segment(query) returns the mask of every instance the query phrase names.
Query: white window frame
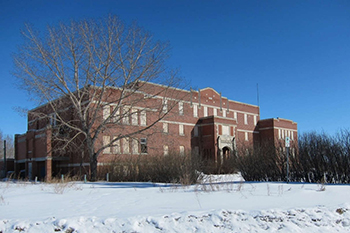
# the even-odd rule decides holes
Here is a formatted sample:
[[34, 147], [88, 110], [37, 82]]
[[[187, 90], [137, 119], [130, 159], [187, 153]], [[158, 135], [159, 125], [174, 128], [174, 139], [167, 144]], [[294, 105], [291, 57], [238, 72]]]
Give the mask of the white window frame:
[[[103, 136], [103, 146], [105, 146], [109, 144], [110, 142], [110, 136]], [[111, 153], [111, 149], [110, 146], [107, 147], [103, 149], [103, 154], [109, 154]]]
[[227, 125], [222, 125], [222, 135], [230, 135], [230, 127]]
[[167, 145], [163, 145], [163, 149], [164, 155], [165, 156], [169, 155], [169, 149]]
[[198, 106], [197, 105], [193, 105], [193, 117], [198, 117]]
[[245, 141], [249, 141], [249, 139], [248, 132], [245, 132]]
[[129, 138], [123, 138], [123, 154], [130, 154], [130, 149], [129, 140], [130, 142]]
[[179, 154], [182, 156], [186, 155], [185, 154], [185, 150], [184, 146], [179, 146]]
[[213, 115], [216, 116], [217, 116], [217, 109], [215, 108], [213, 108]]
[[105, 106], [103, 106], [103, 119], [105, 120], [110, 116], [111, 110], [109, 105]]
[[56, 113], [52, 113], [51, 115], [50, 113], [50, 125], [54, 127], [57, 125], [57, 117]]
[[254, 127], [257, 123], [257, 117], [258, 116], [254, 115]]
[[130, 112], [128, 111], [130, 110], [129, 107], [124, 106], [123, 109], [123, 124], [129, 125], [130, 124], [129, 117]]
[[207, 117], [208, 115], [208, 107], [206, 106], [205, 105], [203, 111], [204, 109], [204, 117]]
[[248, 125], [248, 117], [246, 113], [244, 113], [244, 124], [247, 125]]
[[133, 155], [138, 154], [139, 154], [138, 143], [139, 145], [138, 139], [134, 138], [132, 140], [132, 154], [135, 154]]
[[131, 124], [134, 125], [138, 125], [138, 114], [137, 109], [135, 109], [133, 108], [131, 112]]
[[281, 139], [281, 129], [278, 129], [278, 138]]
[[140, 125], [142, 126], [146, 126], [147, 124], [147, 115], [145, 110], [142, 110], [140, 113]]
[[179, 115], [182, 116], [184, 115], [184, 103], [182, 102], [177, 103], [179, 104]]
[[179, 124], [179, 135], [184, 136], [185, 135], [184, 132], [184, 125], [183, 124]]
[[[121, 153], [120, 142], [120, 140], [116, 140], [116, 141], [114, 141], [113, 146], [113, 149], [114, 153], [119, 154]], [[114, 136], [113, 141], [114, 139], [115, 140], [116, 136], [115, 138]]]
[[165, 99], [163, 101], [163, 112], [164, 114], [168, 112], [168, 101], [169, 100]]
[[119, 122], [117, 121], [120, 120], [120, 112], [119, 107], [112, 118], [112, 121], [115, 123]]
[[164, 121], [163, 126], [163, 133], [169, 133], [169, 128], [168, 123], [165, 123]]

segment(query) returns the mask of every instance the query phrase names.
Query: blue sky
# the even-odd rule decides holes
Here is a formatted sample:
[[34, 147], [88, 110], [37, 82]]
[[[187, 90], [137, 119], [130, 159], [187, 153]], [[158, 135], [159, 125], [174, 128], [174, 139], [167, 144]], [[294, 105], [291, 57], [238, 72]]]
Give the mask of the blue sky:
[[153, 0], [143, 1], [71, 0], [49, 1], [45, 0], [19, 1], [1, 0], [0, 5], [0, 94], [1, 100], [0, 129], [5, 134], [25, 133], [27, 128], [26, 118], [14, 110], [18, 107], [31, 108], [35, 107], [35, 103], [29, 102], [27, 93], [16, 87], [16, 83], [11, 73], [13, 67], [11, 55], [22, 42], [20, 31], [27, 21], [43, 32], [47, 25], [85, 18], [97, 18], [113, 14], [117, 15], [128, 24], [136, 20], [139, 25], [153, 33], [156, 39], [169, 41], [172, 47], [169, 65], [180, 70], [181, 76], [185, 78], [194, 89], [212, 87], [227, 98], [251, 104], [257, 104], [257, 83], [259, 87], [261, 119], [277, 117], [291, 119], [298, 123], [299, 132], [323, 131], [332, 135], [341, 129], [350, 129], [350, 1], [190, 1], [159, 1]]

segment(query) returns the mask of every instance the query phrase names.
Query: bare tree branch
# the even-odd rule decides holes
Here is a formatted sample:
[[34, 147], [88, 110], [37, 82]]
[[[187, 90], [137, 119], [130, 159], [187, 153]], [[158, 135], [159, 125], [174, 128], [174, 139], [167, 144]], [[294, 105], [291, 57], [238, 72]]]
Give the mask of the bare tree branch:
[[[113, 146], [117, 140], [147, 132], [160, 121], [165, 118], [176, 104], [176, 100], [183, 98], [185, 96], [175, 96], [174, 87], [178, 87], [181, 81], [176, 72], [168, 72], [165, 62], [168, 57], [168, 43], [153, 40], [152, 35], [136, 25], [125, 25], [117, 16], [110, 16], [100, 20], [92, 20], [72, 21], [71, 23], [48, 27], [45, 35], [40, 34], [27, 24], [23, 34], [25, 43], [14, 57], [14, 61], [16, 69], [14, 74], [21, 83], [21, 87], [28, 91], [31, 97], [44, 105], [29, 112], [33, 120], [55, 119], [56, 123], [52, 131], [65, 131], [65, 137], [59, 135], [52, 138], [59, 142], [60, 148], [68, 148], [69, 144], [81, 150], [81, 144], [84, 144], [84, 148], [89, 156], [92, 181], [96, 178], [97, 158], [105, 148]], [[134, 107], [141, 107], [151, 115], [157, 113], [155, 118], [149, 118], [146, 126], [125, 130], [127, 126], [123, 123], [123, 119], [130, 118], [135, 114]], [[111, 126], [114, 132], [119, 132], [109, 144], [101, 144], [102, 136], [110, 134]], [[145, 90], [149, 82], [163, 84], [156, 90]], [[169, 101], [167, 111], [163, 111], [163, 99], [169, 98], [174, 101]], [[104, 116], [104, 109], [109, 109], [108, 116]], [[145, 101], [146, 94], [149, 101]], [[67, 145], [62, 145], [63, 141]]]

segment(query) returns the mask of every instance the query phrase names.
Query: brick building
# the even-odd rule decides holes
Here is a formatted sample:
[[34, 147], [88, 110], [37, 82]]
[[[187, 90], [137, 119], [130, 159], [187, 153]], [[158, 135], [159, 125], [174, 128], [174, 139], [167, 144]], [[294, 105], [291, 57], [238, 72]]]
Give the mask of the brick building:
[[[225, 158], [232, 156], [236, 147], [264, 143], [283, 144], [285, 137], [290, 137], [293, 145], [297, 139], [297, 124], [293, 121], [282, 119], [272, 119], [260, 120], [260, 112], [258, 106], [230, 100], [211, 88], [206, 88], [198, 90], [187, 90], [171, 88], [172, 92], [170, 97], [160, 90], [165, 87], [151, 83], [146, 83], [131, 97], [142, 99], [135, 104], [118, 105], [112, 101], [100, 110], [101, 120], [106, 120], [117, 105], [119, 109], [116, 116], [111, 117], [106, 130], [101, 134], [100, 144], [108, 144], [115, 136], [127, 133], [132, 130], [145, 128], [155, 121], [160, 112], [168, 111], [167, 115], [149, 129], [132, 137], [123, 138], [115, 142], [113, 146], [104, 148], [98, 158], [98, 165], [102, 166], [117, 156], [150, 156], [157, 153], [168, 154], [173, 152], [185, 155], [191, 152], [221, 164], [225, 162]], [[89, 161], [84, 154], [84, 148], [74, 152], [57, 152], [53, 149], [54, 145], [53, 138], [58, 126], [56, 116], [46, 104], [30, 111], [28, 115], [28, 130], [25, 134], [15, 135], [15, 162], [16, 172], [25, 171], [26, 176], [32, 179], [36, 176], [40, 178], [48, 178], [55, 175], [71, 171], [77, 172], [78, 169], [88, 169]], [[74, 120], [74, 113], [69, 110], [69, 106], [65, 106], [65, 116]], [[110, 96], [121, 92], [118, 88], [110, 87]], [[38, 111], [43, 114], [31, 114]]]

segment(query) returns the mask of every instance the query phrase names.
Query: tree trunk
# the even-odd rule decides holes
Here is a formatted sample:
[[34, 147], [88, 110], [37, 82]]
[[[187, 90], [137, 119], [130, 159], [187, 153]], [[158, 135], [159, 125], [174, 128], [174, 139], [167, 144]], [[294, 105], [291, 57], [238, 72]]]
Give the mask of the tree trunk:
[[86, 141], [87, 145], [86, 144], [89, 155], [90, 167], [90, 181], [95, 182], [97, 178], [97, 158], [98, 154], [95, 152], [94, 148], [94, 144], [92, 140], [88, 137]]
[[93, 152], [93, 153], [90, 158], [90, 173], [91, 175], [90, 180], [93, 182], [97, 180], [97, 154]]

